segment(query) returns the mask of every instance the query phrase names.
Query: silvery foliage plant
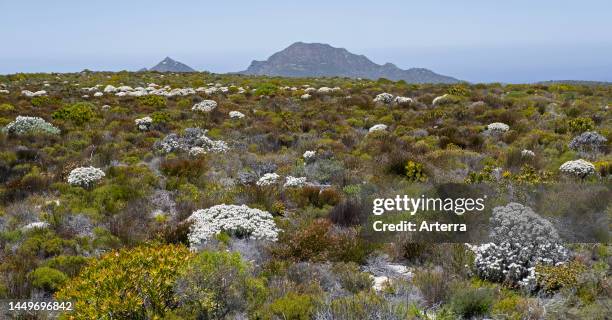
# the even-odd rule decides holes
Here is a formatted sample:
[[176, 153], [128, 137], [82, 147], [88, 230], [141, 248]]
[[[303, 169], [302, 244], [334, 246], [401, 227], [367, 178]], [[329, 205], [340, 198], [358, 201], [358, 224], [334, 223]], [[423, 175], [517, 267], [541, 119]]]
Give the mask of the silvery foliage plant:
[[507, 124], [499, 122], [495, 122], [490, 124], [487, 126], [487, 129], [491, 132], [501, 133], [509, 131], [510, 127]]
[[494, 208], [490, 221], [491, 225], [491, 232], [490, 236], [492, 242], [472, 247], [475, 254], [475, 266], [478, 276], [489, 281], [506, 283], [532, 290], [535, 286], [535, 264], [556, 265], [561, 264], [567, 261], [569, 257], [569, 251], [559, 244], [561, 240], [554, 226], [548, 221], [538, 215], [530, 208], [517, 203], [510, 203], [507, 205]]
[[375, 132], [382, 131], [386, 131], [388, 127], [384, 124], [376, 124], [370, 128], [368, 132], [370, 133]]
[[7, 125], [3, 130], [8, 133], [18, 135], [33, 133], [38, 133], [59, 134], [60, 130], [40, 117], [21, 116], [17, 116], [15, 120]]
[[217, 102], [213, 100], [204, 100], [192, 106], [192, 110], [195, 111], [207, 113], [212, 111], [213, 110], [217, 107]]
[[580, 178], [584, 178], [595, 173], [595, 166], [591, 163], [582, 159], [577, 160], [569, 161], [562, 164], [559, 169], [563, 174], [574, 177]]
[[265, 173], [256, 183], [257, 186], [269, 186], [273, 185], [277, 183], [277, 181], [280, 177], [278, 174], [274, 173]]
[[135, 120], [135, 123], [139, 130], [144, 131], [149, 131], [153, 122], [152, 118], [148, 116], [145, 117], [141, 118]]
[[569, 148], [577, 151], [586, 153], [591, 152], [599, 152], [605, 147], [607, 143], [607, 139], [603, 136], [593, 131], [587, 131], [573, 138], [569, 144]]
[[389, 104], [393, 101], [394, 97], [392, 94], [386, 93], [380, 93], [382, 94], [378, 94], [373, 100], [374, 102], [379, 103]]
[[287, 175], [285, 184], [282, 186], [287, 187], [301, 187], [305, 186], [307, 179], [306, 177], [298, 177], [288, 176]]
[[163, 153], [178, 152], [188, 152], [193, 155], [198, 155], [204, 153], [223, 153], [229, 150], [229, 146], [223, 140], [213, 140], [206, 136], [207, 131], [199, 128], [187, 128], [182, 136], [174, 133], [169, 134], [160, 141], [155, 144], [156, 148], [160, 149]]
[[211, 207], [207, 209], [201, 209], [194, 212], [188, 219], [192, 223], [188, 237], [192, 249], [222, 232], [225, 232], [235, 237], [262, 240], [276, 241], [278, 236], [279, 229], [277, 228], [272, 216], [269, 212], [264, 211], [243, 205], [226, 205], [224, 204]]
[[89, 166], [91, 167], [81, 167], [73, 169], [68, 176], [67, 180], [69, 184], [77, 186], [86, 187], [90, 187], [100, 180], [105, 176], [105, 173], [101, 170], [97, 168]]

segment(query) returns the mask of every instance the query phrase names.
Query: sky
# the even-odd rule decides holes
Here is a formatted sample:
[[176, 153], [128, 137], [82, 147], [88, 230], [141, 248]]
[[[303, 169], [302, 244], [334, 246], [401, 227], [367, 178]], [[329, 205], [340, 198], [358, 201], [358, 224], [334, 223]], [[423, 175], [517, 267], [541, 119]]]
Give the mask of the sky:
[[368, 1], [320, 0], [300, 1], [195, 1], [119, 0], [91, 1], [57, 1], [0, 0], [0, 74], [23, 72], [76, 72], [84, 69], [119, 71], [151, 67], [167, 56], [200, 70], [223, 73], [245, 70], [252, 60], [261, 60], [297, 41], [326, 43], [363, 55], [380, 64], [391, 62], [402, 68], [421, 67], [471, 82], [501, 82], [514, 83], [569, 79], [578, 80], [612, 81], [612, 0], [567, 1], [563, 0], [516, 0], [494, 1], [488, 0]]

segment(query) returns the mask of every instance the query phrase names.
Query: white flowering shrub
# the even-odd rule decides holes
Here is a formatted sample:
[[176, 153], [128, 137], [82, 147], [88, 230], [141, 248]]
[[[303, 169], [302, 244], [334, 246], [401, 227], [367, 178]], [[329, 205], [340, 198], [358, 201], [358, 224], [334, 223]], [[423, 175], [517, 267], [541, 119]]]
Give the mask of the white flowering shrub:
[[223, 204], [195, 211], [188, 219], [192, 223], [188, 237], [191, 247], [195, 248], [202, 243], [210, 239], [221, 232], [225, 232], [235, 237], [252, 239], [276, 241], [278, 236], [279, 231], [270, 213], [262, 210], [251, 208], [245, 205], [227, 205]]
[[586, 131], [572, 139], [569, 145], [571, 149], [582, 152], [595, 152], [599, 151], [604, 148], [607, 143], [607, 139], [603, 136], [593, 131]]
[[238, 111], [230, 111], [229, 114], [230, 118], [235, 119], [240, 119], [245, 117], [246, 116], [242, 113]]
[[221, 140], [213, 140], [206, 136], [207, 131], [197, 128], [187, 128], [182, 136], [180, 136], [174, 133], [168, 135], [160, 141], [156, 142], [155, 147], [165, 153], [176, 152], [188, 152], [192, 155], [197, 155], [205, 153], [223, 153], [229, 150], [227, 143]]
[[394, 96], [388, 93], [380, 93], [382, 94], [378, 94], [373, 100], [375, 103], [379, 103], [388, 104], [392, 102], [394, 97]]
[[306, 184], [307, 178], [305, 177], [299, 177], [287, 176], [286, 179], [286, 183], [285, 181], [284, 187], [302, 187]]
[[276, 184], [280, 176], [278, 174], [274, 173], [267, 173], [263, 175], [256, 183], [257, 186], [268, 186]]
[[332, 89], [328, 87], [319, 87], [321, 88], [317, 89], [317, 93], [322, 94], [328, 94], [332, 92]]
[[112, 85], [108, 85], [102, 90], [106, 93], [113, 93], [118, 91], [118, 89]]
[[105, 176], [104, 172], [98, 168], [93, 167], [81, 167], [73, 169], [68, 176], [67, 180], [69, 184], [77, 186], [86, 187], [91, 187]]
[[194, 105], [192, 108], [193, 111], [206, 112], [210, 112], [216, 108], [217, 106], [217, 102], [213, 100], [204, 100]]
[[501, 133], [506, 132], [511, 128], [506, 124], [498, 122], [494, 122], [496, 123], [492, 123], [487, 126], [487, 129], [492, 132], [496, 132]]
[[40, 221], [36, 222], [33, 222], [26, 225], [21, 228], [22, 231], [27, 231], [37, 229], [44, 229], [49, 227], [49, 223]]
[[193, 157], [197, 157], [201, 155], [207, 154], [207, 152], [205, 148], [199, 147], [193, 147], [189, 149], [189, 155]]
[[8, 133], [18, 135], [33, 133], [59, 134], [60, 130], [40, 117], [18, 116], [15, 120], [7, 125], [3, 130]]
[[150, 130], [151, 126], [153, 122], [152, 118], [148, 116], [141, 118], [135, 120], [135, 123], [138, 129], [142, 131], [146, 131]]
[[304, 152], [303, 157], [305, 160], [309, 160], [315, 157], [316, 155], [316, 151], [308, 150]]
[[32, 97], [43, 96], [47, 95], [47, 92], [45, 90], [41, 90], [34, 92], [27, 90], [22, 90], [21, 94], [27, 97]]
[[383, 124], [376, 124], [369, 129], [369, 133], [380, 131], [384, 131], [388, 129], [387, 125]]
[[472, 247], [475, 254], [475, 268], [479, 277], [490, 281], [507, 283], [513, 285], [532, 289], [535, 284], [535, 268], [536, 264], [556, 265], [568, 261], [569, 251], [559, 244], [560, 238], [556, 230], [552, 224], [538, 215], [530, 208], [517, 203], [509, 203], [508, 205], [494, 208], [490, 223], [492, 228], [490, 234], [492, 242]]
[[399, 105], [408, 105], [412, 103], [413, 101], [412, 99], [408, 97], [398, 96], [396, 98], [395, 96], [394, 102]]
[[562, 164], [559, 169], [562, 173], [571, 176], [580, 178], [584, 178], [595, 173], [595, 166], [591, 163], [582, 159], [577, 160], [569, 161]]
[[525, 149], [521, 151], [521, 157], [526, 158], [533, 158], [535, 157], [535, 153], [533, 151], [526, 149]]
[[432, 104], [433, 105], [437, 105], [446, 101], [449, 96], [448, 94], [443, 94], [445, 95], [439, 96], [433, 99]]
[[185, 149], [185, 145], [183, 144], [182, 140], [177, 134], [173, 133], [169, 134], [160, 141], [157, 144], [157, 146], [162, 152], [167, 153], [178, 151]]

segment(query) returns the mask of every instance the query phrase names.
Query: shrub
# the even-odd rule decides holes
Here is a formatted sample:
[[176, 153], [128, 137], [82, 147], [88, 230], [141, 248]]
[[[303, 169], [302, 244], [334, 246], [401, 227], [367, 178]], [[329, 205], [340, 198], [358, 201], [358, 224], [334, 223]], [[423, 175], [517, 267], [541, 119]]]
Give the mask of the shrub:
[[271, 214], [262, 210], [250, 208], [245, 205], [240, 206], [236, 205], [223, 205], [225, 204], [195, 211], [187, 220], [194, 221], [190, 229], [189, 238], [191, 246], [196, 247], [213, 236], [221, 232], [226, 232], [233, 236], [275, 241], [277, 240], [279, 230], [276, 226]]
[[559, 245], [560, 241], [559, 235], [552, 224], [538, 215], [530, 208], [517, 203], [511, 203], [506, 206], [494, 208], [490, 223], [491, 227], [491, 240], [494, 242], [481, 245], [475, 248], [476, 257], [475, 262], [477, 273], [482, 279], [498, 282], [505, 282], [513, 286], [520, 286], [533, 290], [535, 286], [535, 266], [539, 263], [549, 265], [554, 265], [568, 260], [568, 252], [563, 246]]
[[19, 135], [35, 133], [52, 134], [59, 134], [60, 130], [44, 120], [44, 119], [38, 117], [18, 116], [15, 120], [2, 129], [9, 134]]
[[167, 102], [166, 98], [162, 96], [156, 95], [148, 95], [144, 96], [138, 97], [138, 102], [143, 105], [148, 106], [160, 108], [166, 106]]
[[67, 121], [70, 121], [76, 125], [80, 126], [90, 121], [95, 115], [91, 104], [83, 102], [79, 102], [68, 106], [63, 107], [57, 111], [52, 114], [52, 118], [55, 119]]
[[535, 269], [538, 285], [547, 292], [552, 292], [560, 289], [564, 287], [574, 287], [578, 284], [578, 276], [586, 270], [586, 266], [576, 261], [554, 266], [538, 264]]
[[575, 177], [583, 179], [590, 175], [595, 174], [595, 166], [591, 163], [582, 159], [578, 159], [580, 160], [568, 161], [562, 164], [559, 169], [561, 172], [569, 176]]
[[31, 102], [32, 106], [36, 107], [40, 107], [57, 106], [61, 104], [61, 99], [49, 97], [47, 96], [36, 96], [31, 99]]
[[275, 85], [270, 83], [264, 83], [257, 87], [255, 93], [258, 96], [271, 96], [277, 93], [278, 89], [279, 88]]
[[33, 271], [30, 275], [31, 281], [33, 286], [42, 289], [53, 292], [59, 288], [63, 284], [68, 280], [68, 277], [62, 272], [56, 269], [48, 267], [39, 267]]
[[494, 300], [494, 293], [492, 289], [488, 288], [476, 288], [469, 286], [461, 287], [454, 291], [450, 299], [451, 310], [457, 315], [459, 315], [466, 319], [470, 319], [477, 316], [487, 315], [491, 310]]
[[607, 139], [601, 135], [595, 132], [590, 131], [586, 131], [572, 139], [568, 147], [576, 151], [587, 152], [597, 152], [601, 151], [606, 145]]
[[204, 100], [192, 106], [192, 110], [195, 111], [207, 113], [213, 111], [217, 106], [217, 102], [213, 100]]
[[0, 112], [10, 112], [15, 110], [15, 107], [13, 105], [6, 103], [2, 103], [4, 104], [0, 104]]
[[[387, 299], [381, 295], [377, 295], [371, 292], [363, 291], [353, 295], [331, 299], [317, 309], [317, 311], [313, 317], [316, 320], [345, 320], [368, 319], [386, 319], [390, 320], [405, 319], [413, 319], [406, 305], [406, 301], [396, 302], [392, 299]], [[446, 320], [438, 317], [435, 319]]]
[[324, 219], [317, 219], [301, 229], [290, 232], [283, 233], [279, 246], [275, 248], [274, 252], [280, 259], [290, 259], [296, 261], [351, 261], [359, 263], [363, 261], [369, 250], [353, 229], [338, 230], [334, 228], [330, 220]]
[[334, 208], [330, 211], [329, 216], [330, 220], [335, 224], [342, 226], [349, 226], [358, 225], [361, 221], [361, 219], [366, 217], [366, 211], [364, 207], [359, 203], [355, 200], [344, 200], [334, 206]]
[[453, 86], [447, 90], [447, 92], [449, 95], [458, 96], [469, 96], [469, 90], [463, 85], [455, 85]]
[[432, 306], [445, 302], [449, 294], [449, 289], [450, 283], [448, 277], [450, 276], [441, 269], [437, 269], [433, 270], [420, 270], [415, 273], [413, 280], [414, 285], [417, 287], [423, 296], [427, 305]]
[[151, 126], [153, 121], [151, 117], [146, 116], [146, 117], [141, 118], [137, 119], [134, 121], [138, 129], [142, 131], [147, 131], [149, 130]]
[[88, 260], [82, 256], [77, 256], [62, 255], [51, 258], [43, 264], [45, 266], [59, 270], [71, 277], [76, 276]]
[[249, 277], [248, 265], [242, 261], [238, 253], [204, 251], [193, 258], [183, 274], [177, 279], [175, 287], [176, 295], [179, 304], [177, 313], [184, 317], [196, 319], [219, 319], [224, 318], [228, 315], [242, 312], [263, 302], [265, 298], [265, 290], [260, 280]]
[[420, 163], [412, 161], [408, 161], [408, 162], [405, 166], [406, 177], [407, 177], [409, 181], [414, 182], [423, 182], [427, 181], [427, 176], [425, 173], [424, 166]]
[[575, 133], [579, 133], [591, 130], [594, 128], [594, 124], [593, 120], [589, 118], [579, 117], [580, 118], [570, 119], [568, 122], [569, 130]]
[[74, 311], [68, 315], [80, 319], [97, 319], [104, 318], [110, 315], [114, 318], [135, 319], [161, 317], [176, 304], [174, 296], [174, 282], [193, 256], [186, 247], [173, 245], [159, 245], [157, 246], [142, 246], [114, 251], [89, 262], [77, 277], [67, 282], [56, 294], [56, 298], [60, 300], [70, 300], [75, 302]]
[[344, 289], [352, 293], [357, 293], [361, 291], [368, 290], [372, 287], [373, 282], [370, 274], [363, 272], [359, 271], [359, 266], [353, 262], [347, 263], [340, 263], [334, 264], [332, 269], [334, 273], [338, 276], [340, 283]]
[[311, 319], [311, 316], [315, 308], [315, 299], [313, 296], [306, 294], [301, 294], [290, 292], [286, 296], [276, 299], [270, 306], [270, 310], [272, 314], [282, 319], [306, 320]]
[[69, 184], [86, 188], [91, 187], [105, 176], [105, 173], [101, 170], [97, 168], [89, 166], [91, 167], [81, 167], [73, 169], [68, 176], [67, 180]]

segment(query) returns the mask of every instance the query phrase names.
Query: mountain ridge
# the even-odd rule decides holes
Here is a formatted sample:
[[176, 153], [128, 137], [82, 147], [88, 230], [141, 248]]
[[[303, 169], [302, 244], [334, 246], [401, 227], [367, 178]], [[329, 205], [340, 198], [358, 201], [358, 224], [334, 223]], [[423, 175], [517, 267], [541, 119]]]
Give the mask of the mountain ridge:
[[368, 78], [372, 79], [385, 78], [396, 81], [401, 80], [412, 83], [457, 83], [461, 81], [455, 78], [439, 74], [424, 68], [412, 68], [404, 70], [391, 63], [386, 63], [382, 65], [376, 64], [364, 55], [354, 54], [343, 48], [338, 48], [322, 43], [313, 43], [295, 42], [286, 48], [273, 54], [266, 60], [253, 60], [248, 68], [238, 73], [250, 75], [261, 75], [295, 77], [333, 77]]
[[138, 71], [148, 71], [169, 72], [195, 72], [197, 71], [185, 64], [175, 60], [167, 56], [155, 66], [149, 69], [143, 68]]

